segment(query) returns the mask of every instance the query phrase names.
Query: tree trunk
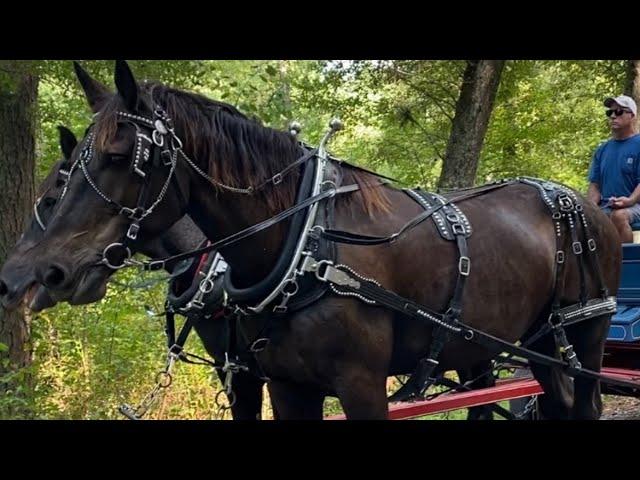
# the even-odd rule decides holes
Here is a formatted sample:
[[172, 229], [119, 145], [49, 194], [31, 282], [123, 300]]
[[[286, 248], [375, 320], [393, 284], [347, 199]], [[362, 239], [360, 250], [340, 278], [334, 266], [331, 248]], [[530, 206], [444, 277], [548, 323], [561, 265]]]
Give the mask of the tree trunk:
[[442, 170], [438, 185], [438, 189], [452, 189], [468, 187], [474, 185], [480, 155], [485, 137], [504, 65], [504, 60], [480, 60], [468, 62], [463, 78], [463, 83], [456, 106], [456, 110], [451, 133], [449, 138]]
[[[34, 201], [34, 189], [36, 110], [38, 79], [30, 74], [10, 70], [16, 65], [12, 62], [1, 62], [2, 72], [0, 79], [0, 243], [0, 265], [4, 262], [9, 251], [17, 241], [23, 231]], [[5, 345], [0, 348], [0, 378], [9, 372], [14, 372], [31, 364], [30, 328], [28, 319], [21, 308], [9, 313], [0, 306], [0, 343]], [[9, 390], [14, 392], [17, 385], [11, 383], [5, 384], [0, 383], [0, 394]], [[28, 378], [18, 376], [16, 382], [23, 386], [30, 383]]]
[[[626, 60], [626, 77], [624, 94], [630, 96], [635, 100], [636, 104], [640, 104], [640, 60]], [[637, 117], [636, 119], [636, 125], [637, 123]]]

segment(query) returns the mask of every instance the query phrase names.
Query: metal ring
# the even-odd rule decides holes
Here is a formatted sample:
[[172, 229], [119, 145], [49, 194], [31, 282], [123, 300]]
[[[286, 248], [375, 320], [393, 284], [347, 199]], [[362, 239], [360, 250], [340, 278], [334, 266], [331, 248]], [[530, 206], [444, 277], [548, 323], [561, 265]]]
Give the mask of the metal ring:
[[[152, 138], [155, 145], [162, 147], [164, 144], [164, 136], [162, 136], [158, 130], [153, 130], [152, 134]], [[159, 138], [160, 140], [157, 139]]]
[[337, 186], [334, 181], [330, 180], [326, 180], [322, 182], [321, 182], [320, 186], [323, 187], [324, 187], [325, 184], [329, 184], [333, 186], [333, 190], [337, 190]]
[[170, 373], [164, 371], [160, 371], [156, 376], [156, 383], [162, 388], [167, 388], [171, 385], [172, 381], [172, 377]]
[[[296, 280], [294, 279], [288, 279], [284, 284], [282, 287], [280, 291], [284, 294], [289, 296], [293, 296], [297, 294], [299, 290], [299, 286]], [[289, 285], [293, 285], [294, 289], [292, 292], [287, 292], [286, 290]]]
[[[130, 249], [121, 243], [112, 243], [105, 248], [102, 255], [103, 257], [102, 263], [103, 263], [110, 268], [114, 270], [118, 270], [123, 268], [127, 265], [127, 261], [131, 258], [131, 253]], [[115, 265], [111, 264], [108, 258], [107, 254], [109, 250], [116, 247], [120, 247], [124, 248], [126, 252], [126, 256], [120, 265]]]
[[[216, 395], [214, 399], [215, 404], [221, 409], [224, 410], [230, 409], [231, 407], [235, 405], [236, 399], [235, 392], [231, 391], [227, 394], [224, 390], [220, 390]], [[220, 395], [225, 394], [227, 398], [227, 403], [225, 406], [220, 400]]]
[[464, 337], [466, 340], [470, 340], [474, 338], [474, 332], [470, 330], [469, 330], [465, 333]]
[[199, 285], [199, 290], [204, 294], [206, 294], [212, 291], [214, 287], [214, 281], [209, 278], [205, 278]]

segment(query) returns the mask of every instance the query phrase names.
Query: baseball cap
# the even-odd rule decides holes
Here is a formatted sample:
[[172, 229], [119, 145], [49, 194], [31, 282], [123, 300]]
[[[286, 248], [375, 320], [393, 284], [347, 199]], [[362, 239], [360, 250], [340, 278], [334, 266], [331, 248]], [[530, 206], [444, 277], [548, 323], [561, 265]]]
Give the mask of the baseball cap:
[[635, 101], [630, 97], [625, 95], [621, 95], [615, 98], [611, 97], [604, 99], [604, 106], [608, 108], [615, 102], [617, 104], [621, 107], [628, 108], [636, 117], [637, 113], [637, 106]]

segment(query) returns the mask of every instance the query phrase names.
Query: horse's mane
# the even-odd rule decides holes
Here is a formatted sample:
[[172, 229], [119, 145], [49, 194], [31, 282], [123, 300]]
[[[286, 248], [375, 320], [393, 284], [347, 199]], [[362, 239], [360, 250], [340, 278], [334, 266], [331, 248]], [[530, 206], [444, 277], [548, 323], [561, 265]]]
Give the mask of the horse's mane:
[[[148, 103], [161, 105], [174, 122], [176, 132], [184, 144], [184, 151], [197, 163], [205, 163], [210, 176], [223, 184], [238, 188], [256, 186], [281, 171], [303, 154], [303, 150], [294, 137], [287, 133], [263, 126], [258, 119], [248, 117], [229, 104], [209, 99], [201, 95], [172, 88], [159, 83], [147, 82], [139, 84], [140, 97], [150, 99]], [[361, 186], [360, 191], [349, 196], [355, 201], [359, 201], [366, 212], [372, 216], [376, 210], [387, 211], [390, 206], [382, 188], [368, 188], [379, 183], [375, 175], [345, 167], [345, 180], [356, 182]], [[257, 193], [272, 211], [281, 211], [292, 203], [299, 177], [299, 169], [294, 169], [278, 187], [268, 186]], [[115, 94], [104, 106], [96, 122], [96, 148], [100, 149], [115, 135], [118, 119], [116, 112], [122, 109], [122, 99]], [[290, 188], [282, 188], [288, 184]]]

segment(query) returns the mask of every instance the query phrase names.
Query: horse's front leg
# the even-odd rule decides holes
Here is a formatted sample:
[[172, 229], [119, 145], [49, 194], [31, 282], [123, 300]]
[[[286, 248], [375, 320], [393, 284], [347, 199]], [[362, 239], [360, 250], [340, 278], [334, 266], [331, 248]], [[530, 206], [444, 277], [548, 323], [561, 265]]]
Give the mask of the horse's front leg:
[[238, 373], [233, 380], [233, 390], [236, 396], [236, 400], [234, 404], [231, 408], [233, 420], [261, 420], [262, 402], [263, 397], [262, 392], [264, 381], [251, 374], [245, 373]]
[[267, 385], [274, 413], [274, 418], [278, 420], [322, 420], [323, 416], [323, 406], [325, 395], [324, 393], [311, 387], [294, 383], [277, 380], [271, 380]]
[[360, 366], [354, 366], [345, 369], [337, 380], [335, 387], [337, 395], [348, 420], [388, 420], [388, 404], [386, 386], [387, 377], [385, 372], [374, 372]]

